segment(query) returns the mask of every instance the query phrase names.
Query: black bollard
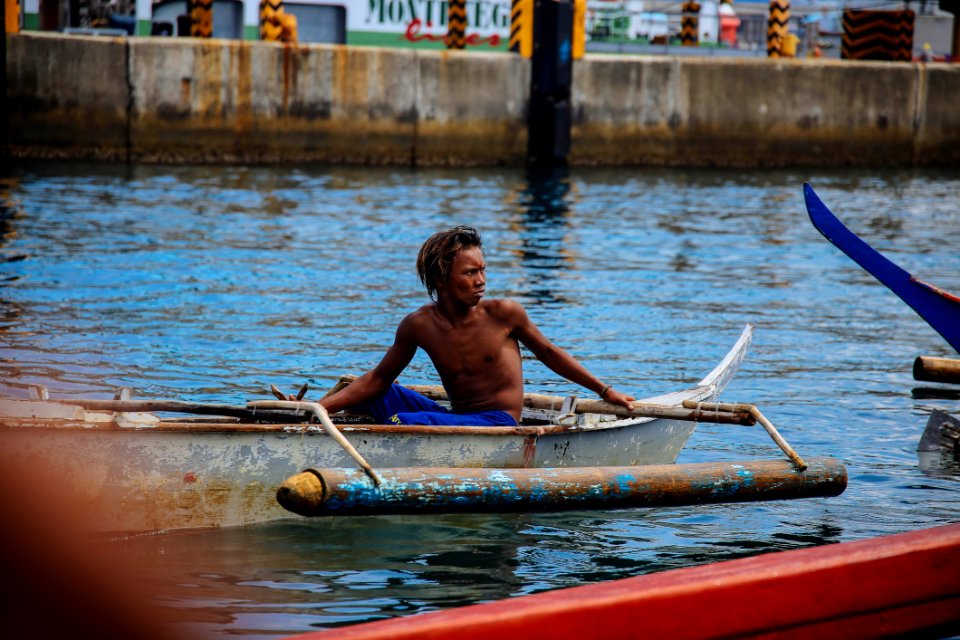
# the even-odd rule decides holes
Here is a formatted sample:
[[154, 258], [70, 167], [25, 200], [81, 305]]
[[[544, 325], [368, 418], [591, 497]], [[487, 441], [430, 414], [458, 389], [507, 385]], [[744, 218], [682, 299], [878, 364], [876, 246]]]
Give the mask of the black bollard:
[[528, 164], [535, 166], [565, 166], [570, 149], [571, 109], [571, 91], [573, 71], [573, 0], [534, 0], [533, 43], [530, 98], [528, 108]]

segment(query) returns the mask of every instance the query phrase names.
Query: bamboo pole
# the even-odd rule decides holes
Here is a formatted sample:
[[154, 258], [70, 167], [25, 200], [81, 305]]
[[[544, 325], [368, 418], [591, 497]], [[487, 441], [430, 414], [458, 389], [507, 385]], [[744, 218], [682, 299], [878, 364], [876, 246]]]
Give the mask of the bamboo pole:
[[247, 407], [254, 408], [279, 409], [294, 409], [312, 413], [318, 420], [326, 432], [354, 459], [373, 481], [376, 485], [380, 485], [381, 479], [371, 466], [336, 427], [330, 419], [327, 411], [323, 406], [315, 402], [268, 400], [264, 401], [249, 401]]
[[920, 356], [915, 359], [913, 367], [913, 375], [914, 379], [922, 381], [938, 382], [960, 384], [960, 360], [927, 356]]
[[731, 411], [731, 407], [741, 407], [748, 408], [750, 415], [754, 417], [778, 446], [790, 459], [799, 471], [803, 471], [807, 469], [807, 465], [803, 460], [779, 433], [772, 423], [765, 417], [755, 405], [739, 404], [713, 403], [700, 403], [690, 400], [684, 400], [683, 405], [689, 408], [698, 407], [704, 410], [709, 411], [714, 409]]
[[264, 411], [258, 412], [247, 407], [222, 404], [164, 400], [108, 400], [86, 399], [58, 399], [53, 402], [76, 406], [93, 411], [126, 412], [158, 412], [185, 413], [201, 415], [227, 416], [248, 419], [262, 417], [268, 417], [288, 420], [296, 416], [295, 412], [289, 411]]

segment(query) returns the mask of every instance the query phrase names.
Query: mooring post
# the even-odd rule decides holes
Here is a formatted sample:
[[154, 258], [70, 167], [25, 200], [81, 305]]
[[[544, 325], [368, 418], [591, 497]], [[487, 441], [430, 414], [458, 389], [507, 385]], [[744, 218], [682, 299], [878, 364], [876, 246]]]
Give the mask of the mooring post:
[[775, 58], [781, 58], [784, 41], [789, 31], [790, 8], [790, 4], [789, 0], [771, 0], [769, 5], [767, 39], [767, 53], [768, 57]]
[[212, 38], [213, 6], [213, 0], [188, 0], [187, 5], [187, 12], [190, 16], [190, 37]]
[[528, 164], [536, 166], [562, 166], [566, 164], [570, 148], [571, 110], [571, 91], [573, 72], [573, 24], [574, 12], [572, 0], [534, 0], [531, 82], [528, 111]]
[[467, 23], [466, 10], [466, 0], [448, 0], [448, 14], [447, 19], [448, 29], [445, 41], [445, 45], [447, 49], [464, 49], [466, 45], [465, 35]]
[[693, 0], [689, 0], [682, 5], [680, 40], [683, 46], [699, 46], [699, 13], [701, 8], [700, 4]]

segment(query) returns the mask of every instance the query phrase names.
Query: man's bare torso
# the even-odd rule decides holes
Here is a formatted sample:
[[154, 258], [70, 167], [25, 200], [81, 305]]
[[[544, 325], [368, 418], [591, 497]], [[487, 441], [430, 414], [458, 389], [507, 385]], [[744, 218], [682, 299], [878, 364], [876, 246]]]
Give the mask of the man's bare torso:
[[437, 304], [426, 305], [408, 317], [417, 345], [429, 355], [450, 398], [453, 410], [459, 413], [501, 410], [510, 414], [519, 422], [523, 396], [522, 367], [518, 341], [514, 336], [515, 318], [511, 305], [517, 305], [505, 300], [483, 300], [462, 317], [453, 321], [442, 313]]

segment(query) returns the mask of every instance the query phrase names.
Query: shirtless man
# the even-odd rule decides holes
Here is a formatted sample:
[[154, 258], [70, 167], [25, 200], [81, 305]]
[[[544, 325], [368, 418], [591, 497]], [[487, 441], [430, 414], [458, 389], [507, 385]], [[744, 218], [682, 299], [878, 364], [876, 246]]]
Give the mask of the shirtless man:
[[[630, 407], [635, 398], [617, 391], [594, 376], [570, 355], [547, 339], [530, 319], [520, 303], [505, 299], [484, 299], [486, 276], [480, 234], [471, 227], [460, 226], [433, 235], [421, 247], [417, 261], [418, 274], [433, 302], [407, 315], [399, 325], [394, 342], [379, 364], [346, 387], [319, 402], [331, 413], [350, 408], [373, 414], [379, 422], [401, 424], [474, 425], [516, 425], [520, 419], [524, 390], [519, 342], [526, 347], [552, 371], [590, 390], [608, 402]], [[393, 383], [414, 356], [418, 348], [422, 348], [432, 360], [450, 400], [452, 411], [418, 394]]]

